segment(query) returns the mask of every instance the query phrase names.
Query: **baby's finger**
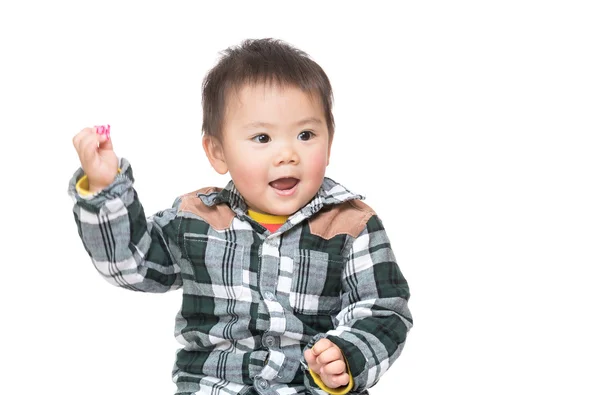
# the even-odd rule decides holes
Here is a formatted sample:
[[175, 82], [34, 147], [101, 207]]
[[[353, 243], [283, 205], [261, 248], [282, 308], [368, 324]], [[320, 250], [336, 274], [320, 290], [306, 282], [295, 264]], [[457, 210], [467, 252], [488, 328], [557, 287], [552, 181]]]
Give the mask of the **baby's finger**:
[[318, 341], [317, 342], [312, 348], [313, 352], [318, 356], [319, 355], [324, 351], [332, 347], [335, 347], [334, 343], [327, 339], [323, 338]]
[[101, 150], [113, 150], [112, 139], [111, 140], [108, 134], [100, 134], [102, 135], [98, 135], [99, 139], [98, 141], [99, 143], [98, 148]]
[[337, 361], [332, 362], [325, 365], [321, 367], [321, 374], [326, 374], [336, 376], [334, 375], [339, 375], [345, 373], [346, 373], [346, 366], [345, 362], [341, 360], [337, 360]]
[[317, 356], [313, 353], [311, 349], [307, 349], [304, 353], [304, 356], [308, 364], [317, 362], [316, 361]]
[[100, 141], [100, 136], [93, 131], [83, 135], [79, 140], [76, 149], [78, 151], [80, 158], [84, 159], [85, 158], [89, 158], [93, 157], [98, 148]]
[[78, 149], [80, 143], [83, 138], [88, 135], [92, 133], [95, 133], [95, 128], [84, 128], [74, 136], [72, 141], [75, 148]]
[[317, 358], [318, 363], [322, 365], [325, 365], [334, 361], [339, 360], [343, 360], [343, 357], [341, 351], [336, 347], [332, 347], [322, 352]]
[[313, 353], [311, 349], [308, 349], [303, 353], [309, 368], [314, 372], [318, 374], [321, 368], [317, 361], [317, 356]]

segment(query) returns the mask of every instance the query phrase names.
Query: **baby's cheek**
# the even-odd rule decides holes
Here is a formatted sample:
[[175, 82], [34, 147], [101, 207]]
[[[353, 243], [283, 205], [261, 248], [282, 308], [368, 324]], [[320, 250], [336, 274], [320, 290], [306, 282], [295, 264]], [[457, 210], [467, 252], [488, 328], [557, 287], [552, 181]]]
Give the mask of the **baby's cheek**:
[[232, 175], [235, 179], [236, 186], [240, 189], [253, 190], [259, 185], [265, 184], [265, 171], [256, 162], [248, 159], [245, 163], [237, 167], [231, 171]]
[[310, 174], [315, 177], [321, 177], [325, 172], [327, 165], [327, 156], [323, 153], [319, 152], [313, 154], [308, 157], [307, 169]]
[[264, 174], [264, 171], [261, 166], [251, 159], [249, 159], [246, 164], [241, 166], [238, 170], [240, 174], [244, 177], [245, 180], [248, 180], [248, 183], [252, 183], [262, 179]]

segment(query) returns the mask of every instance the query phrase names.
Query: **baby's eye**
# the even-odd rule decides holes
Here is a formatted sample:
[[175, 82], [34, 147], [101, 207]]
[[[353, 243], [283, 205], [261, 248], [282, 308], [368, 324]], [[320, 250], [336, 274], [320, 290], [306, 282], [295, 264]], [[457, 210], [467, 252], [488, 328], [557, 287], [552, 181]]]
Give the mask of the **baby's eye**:
[[303, 131], [298, 135], [298, 139], [303, 141], [307, 141], [316, 135], [313, 132], [309, 131]]
[[260, 143], [267, 143], [271, 140], [269, 136], [265, 134], [261, 134], [252, 138], [252, 141]]

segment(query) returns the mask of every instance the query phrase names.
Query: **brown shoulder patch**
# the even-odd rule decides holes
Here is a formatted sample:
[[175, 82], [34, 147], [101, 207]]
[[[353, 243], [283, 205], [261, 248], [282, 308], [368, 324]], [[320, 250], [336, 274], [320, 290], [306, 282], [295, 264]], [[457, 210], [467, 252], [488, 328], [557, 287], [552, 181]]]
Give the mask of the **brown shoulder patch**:
[[216, 230], [223, 230], [229, 228], [235, 216], [234, 212], [225, 204], [218, 204], [210, 207], [205, 205], [200, 198], [196, 197], [198, 193], [208, 194], [208, 193], [221, 191], [220, 189], [215, 187], [207, 187], [186, 194], [181, 196], [181, 203], [179, 209], [180, 212], [188, 212], [197, 215], [207, 222], [210, 226]]
[[330, 239], [337, 235], [346, 234], [356, 238], [364, 228], [367, 222], [375, 213], [368, 205], [359, 200], [351, 200], [321, 211], [314, 217], [309, 220], [309, 226], [311, 233], [325, 239]]

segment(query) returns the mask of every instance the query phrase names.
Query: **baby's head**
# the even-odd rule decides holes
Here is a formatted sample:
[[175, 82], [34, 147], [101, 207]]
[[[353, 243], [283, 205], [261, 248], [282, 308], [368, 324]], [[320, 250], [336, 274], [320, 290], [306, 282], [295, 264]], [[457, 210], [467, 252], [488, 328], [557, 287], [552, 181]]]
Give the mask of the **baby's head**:
[[332, 113], [332, 91], [330, 83], [322, 68], [303, 52], [283, 42], [270, 39], [244, 41], [240, 46], [228, 48], [218, 63], [207, 75], [204, 82], [203, 99], [203, 147], [213, 168], [220, 174], [229, 173], [236, 187], [251, 210], [274, 215], [290, 215], [308, 203], [317, 192], [323, 180], [329, 159], [334, 130], [334, 121]]

